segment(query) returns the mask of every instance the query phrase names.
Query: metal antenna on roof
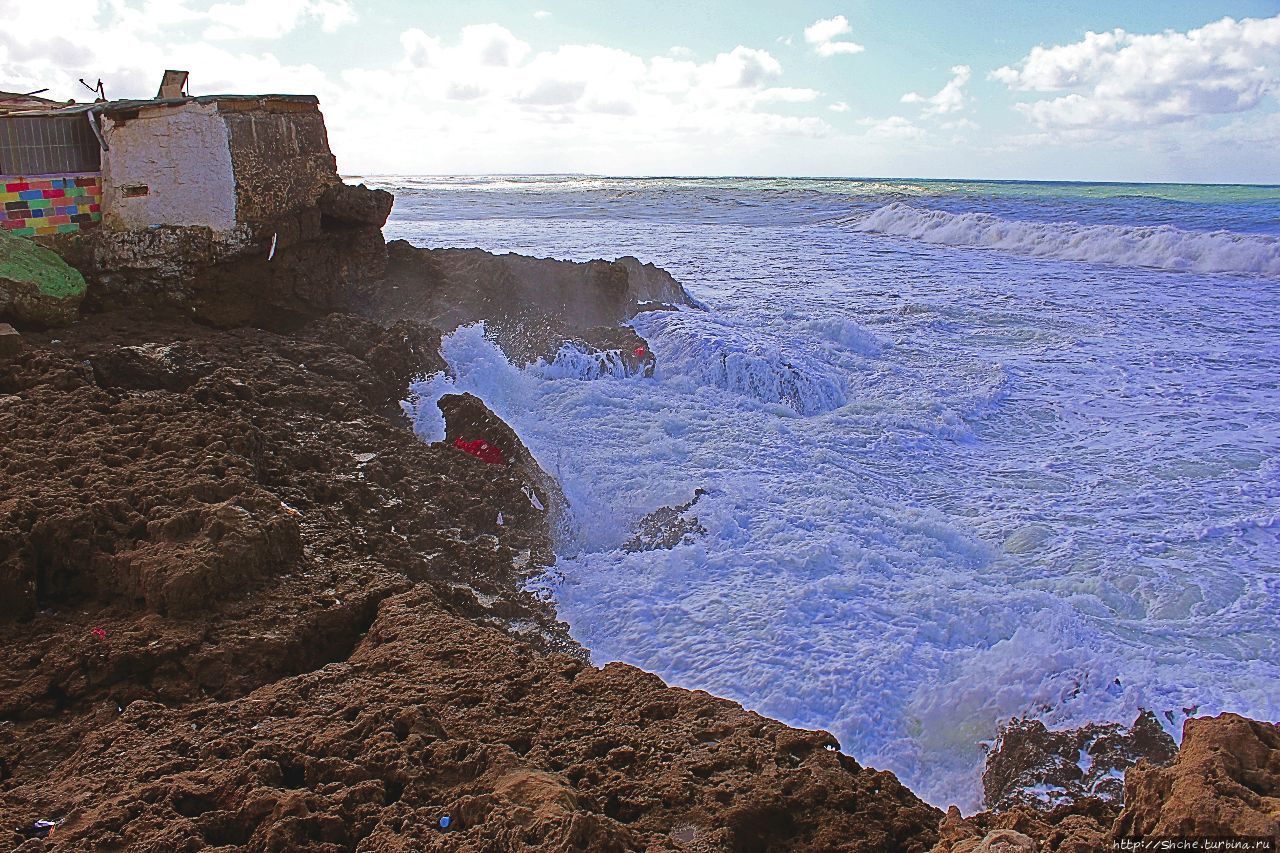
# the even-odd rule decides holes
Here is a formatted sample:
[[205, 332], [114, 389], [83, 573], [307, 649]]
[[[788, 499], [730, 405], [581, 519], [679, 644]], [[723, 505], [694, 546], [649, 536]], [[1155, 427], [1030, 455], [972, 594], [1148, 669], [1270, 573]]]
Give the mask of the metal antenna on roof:
[[92, 92], [94, 92], [98, 101], [106, 101], [104, 86], [103, 81], [99, 77], [96, 87], [86, 82], [83, 78], [79, 78], [79, 82]]

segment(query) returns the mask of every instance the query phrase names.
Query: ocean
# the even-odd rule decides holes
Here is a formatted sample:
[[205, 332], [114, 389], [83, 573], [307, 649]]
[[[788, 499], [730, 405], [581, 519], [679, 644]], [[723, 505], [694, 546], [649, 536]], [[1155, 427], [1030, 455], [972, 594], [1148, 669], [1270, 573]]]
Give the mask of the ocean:
[[[517, 429], [545, 468], [559, 476], [572, 503], [573, 525], [554, 571], [536, 583], [598, 664], [620, 659], [797, 726], [830, 730], [860, 763], [892, 771], [929, 802], [979, 809], [984, 751], [1004, 720], [1030, 715], [1055, 728], [1132, 719], [1151, 708], [1175, 736], [1187, 715], [1232, 711], [1263, 719], [1280, 719], [1280, 187], [876, 180], [506, 177], [365, 177], [398, 197], [385, 235], [429, 247], [467, 247], [577, 260], [633, 255], [667, 269], [710, 310], [644, 314], [633, 323], [659, 359], [655, 377], [581, 379], [570, 364], [514, 369], [477, 326], [456, 330], [444, 346], [455, 376], [419, 382], [408, 404], [425, 439], [441, 431], [433, 399], [452, 387], [476, 392]], [[630, 554], [620, 549], [636, 519], [660, 506], [687, 503], [696, 488], [708, 490], [695, 509], [707, 536], [666, 551]]]

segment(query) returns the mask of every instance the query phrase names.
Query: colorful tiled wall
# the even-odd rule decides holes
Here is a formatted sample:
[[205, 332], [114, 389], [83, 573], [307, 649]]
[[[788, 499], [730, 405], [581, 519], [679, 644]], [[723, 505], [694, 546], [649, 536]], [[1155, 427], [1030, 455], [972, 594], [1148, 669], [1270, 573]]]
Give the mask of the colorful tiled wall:
[[101, 203], [102, 195], [100, 174], [89, 174], [31, 176], [0, 176], [0, 227], [9, 233], [20, 236], [38, 236], [69, 232], [92, 226], [101, 221]]

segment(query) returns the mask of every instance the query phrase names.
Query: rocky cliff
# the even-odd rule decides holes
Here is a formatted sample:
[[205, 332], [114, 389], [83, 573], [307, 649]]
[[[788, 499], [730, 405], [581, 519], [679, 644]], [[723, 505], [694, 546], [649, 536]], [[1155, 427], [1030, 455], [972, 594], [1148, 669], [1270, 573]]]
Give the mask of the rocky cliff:
[[[442, 369], [440, 332], [481, 319], [518, 363], [548, 357], [564, 345], [607, 354], [635, 373], [653, 369], [654, 355], [623, 323], [637, 312], [693, 302], [666, 273], [631, 259], [583, 264], [384, 244], [378, 231], [391, 198], [354, 188], [335, 188], [315, 205], [226, 242], [196, 228], [98, 235], [56, 245], [88, 281], [79, 321], [52, 333], [8, 315], [25, 337], [0, 358], [0, 725], [0, 845], [25, 850], [362, 850], [944, 851], [1105, 849], [1113, 835], [1194, 830], [1275, 832], [1279, 749], [1274, 728], [1233, 718], [1189, 722], [1183, 750], [1168, 768], [1140, 762], [1132, 732], [1052, 733], [1027, 723], [1006, 731], [989, 771], [992, 811], [966, 819], [925, 805], [890, 774], [861, 766], [826, 733], [794, 730], [702, 692], [676, 689], [628, 665], [593, 667], [546, 604], [523, 591], [524, 581], [553, 562], [552, 521], [564, 496], [511, 429], [470, 394], [441, 399], [447, 438], [431, 446], [416, 440], [396, 405], [412, 377]], [[635, 549], [664, 548], [697, 531], [696, 496], [636, 530]], [[1053, 775], [1080, 790], [1043, 808], [1017, 794]], [[1091, 796], [1113, 784], [1117, 766], [1125, 777], [1124, 806]], [[1096, 757], [1099, 774], [1066, 766], [1080, 747]]]

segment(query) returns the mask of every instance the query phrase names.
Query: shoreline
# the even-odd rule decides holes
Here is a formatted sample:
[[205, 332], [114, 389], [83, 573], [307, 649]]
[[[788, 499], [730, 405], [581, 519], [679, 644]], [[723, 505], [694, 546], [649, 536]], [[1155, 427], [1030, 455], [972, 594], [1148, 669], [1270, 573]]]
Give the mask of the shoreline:
[[[1088, 796], [1039, 812], [1025, 802], [963, 820], [920, 802], [889, 773], [863, 768], [826, 733], [792, 729], [702, 692], [671, 688], [633, 666], [584, 666], [549, 606], [520, 591], [530, 572], [552, 561], [546, 476], [480, 408], [446, 423], [446, 442], [420, 443], [395, 405], [413, 376], [442, 367], [439, 329], [413, 322], [426, 316], [449, 328], [483, 319], [511, 358], [526, 363], [572, 340], [586, 353], [616, 353], [629, 370], [645, 370], [635, 339], [613, 337], [641, 303], [672, 304], [684, 290], [661, 270], [632, 260], [583, 264], [386, 244], [372, 219], [334, 231], [300, 229], [266, 260], [256, 245], [210, 264], [170, 255], [160, 275], [180, 282], [160, 305], [136, 298], [156, 272], [97, 265], [63, 246], [90, 280], [82, 318], [64, 330], [23, 334], [23, 351], [0, 362], [5, 425], [15, 460], [4, 468], [6, 620], [0, 627], [0, 834], [50, 818], [56, 832], [22, 849], [226, 844], [242, 849], [549, 849], [760, 850], [964, 850], [1000, 831], [1032, 837], [1053, 850], [1094, 849], [1116, 828], [1150, 833], [1204, 807], [1160, 799], [1165, 771], [1151, 766], [1124, 780], [1128, 814]], [[1280, 749], [1261, 726], [1226, 716], [1187, 724], [1195, 761], [1213, 738], [1256, 739], [1267, 756]], [[511, 455], [498, 465], [459, 451], [452, 441], [487, 438]], [[1226, 820], [1257, 829], [1247, 798], [1217, 803]]]

